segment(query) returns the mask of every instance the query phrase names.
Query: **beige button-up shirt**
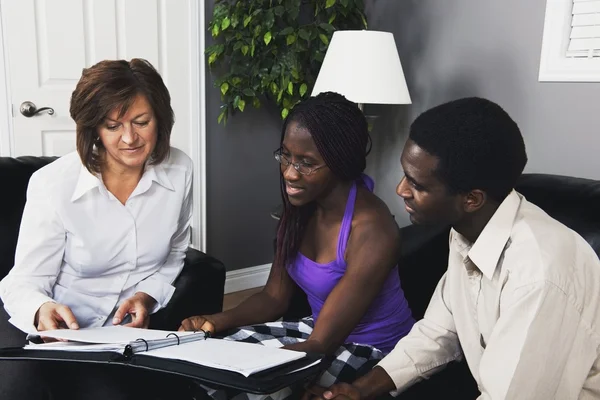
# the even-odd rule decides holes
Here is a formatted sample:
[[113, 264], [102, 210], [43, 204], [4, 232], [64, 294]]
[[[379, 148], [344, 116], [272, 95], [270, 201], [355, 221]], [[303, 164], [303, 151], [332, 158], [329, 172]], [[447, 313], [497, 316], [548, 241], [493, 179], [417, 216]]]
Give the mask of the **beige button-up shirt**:
[[416, 323], [411, 331], [379, 365], [388, 373], [399, 390], [433, 374], [449, 362], [464, 356], [481, 392], [479, 399], [514, 399], [541, 400], [600, 399], [600, 260], [585, 240], [513, 191], [500, 206], [474, 244], [455, 231], [451, 231], [448, 270], [438, 284], [423, 320]]

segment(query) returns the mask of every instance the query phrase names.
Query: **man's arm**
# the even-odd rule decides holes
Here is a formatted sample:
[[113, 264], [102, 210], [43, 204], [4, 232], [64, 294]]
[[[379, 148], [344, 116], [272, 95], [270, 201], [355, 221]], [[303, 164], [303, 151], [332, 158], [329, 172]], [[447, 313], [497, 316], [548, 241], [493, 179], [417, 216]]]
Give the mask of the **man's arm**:
[[[500, 306], [500, 318], [496, 323], [486, 346], [479, 367], [481, 399], [519, 399], [538, 400], [554, 398], [562, 377], [574, 342], [584, 339], [577, 335], [587, 335], [577, 308], [569, 299], [564, 291], [548, 281], [540, 281], [519, 287], [503, 295]], [[596, 348], [592, 347], [587, 354], [578, 354], [578, 363], [591, 365], [596, 356]], [[586, 376], [576, 376], [576, 381], [584, 381]]]
[[449, 296], [447, 284], [448, 277], [446, 273], [438, 284], [423, 319], [416, 323], [408, 335], [400, 340], [392, 352], [377, 364], [387, 373], [394, 383], [397, 390], [402, 391], [419, 381], [432, 375], [441, 369], [448, 363], [462, 357], [462, 352], [456, 331], [454, 320], [448, 301]]

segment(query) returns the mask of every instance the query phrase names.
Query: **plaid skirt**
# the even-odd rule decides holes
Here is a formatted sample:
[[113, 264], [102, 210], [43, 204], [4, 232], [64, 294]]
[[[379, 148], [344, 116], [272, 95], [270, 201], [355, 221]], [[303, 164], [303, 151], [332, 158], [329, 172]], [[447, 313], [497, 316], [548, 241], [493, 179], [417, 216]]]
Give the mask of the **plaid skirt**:
[[[335, 358], [327, 370], [323, 372], [316, 382], [324, 388], [338, 382], [352, 382], [369, 371], [385, 356], [380, 350], [369, 345], [350, 343], [341, 346], [335, 353]], [[304, 341], [310, 336], [314, 327], [313, 317], [307, 317], [297, 321], [280, 321], [239, 328], [234, 331], [223, 339], [264, 345], [274, 347], [280, 347]], [[223, 389], [212, 389], [202, 385], [210, 397], [216, 400], [277, 400], [297, 398], [303, 393], [303, 387], [289, 387], [268, 395], [259, 395]]]

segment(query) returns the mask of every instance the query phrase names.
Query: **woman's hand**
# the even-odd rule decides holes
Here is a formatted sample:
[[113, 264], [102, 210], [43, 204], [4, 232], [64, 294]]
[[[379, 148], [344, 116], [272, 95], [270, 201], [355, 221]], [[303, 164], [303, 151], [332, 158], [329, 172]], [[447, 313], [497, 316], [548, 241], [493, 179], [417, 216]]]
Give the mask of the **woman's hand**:
[[132, 321], [124, 326], [139, 328], [148, 328], [150, 320], [150, 310], [154, 307], [156, 300], [144, 292], [137, 292], [134, 296], [130, 297], [121, 304], [115, 313], [113, 320], [113, 325], [119, 324], [128, 313], [132, 317]]
[[38, 310], [35, 317], [34, 323], [38, 331], [43, 331], [57, 329], [79, 329], [79, 326], [73, 313], [68, 306], [52, 302], [45, 302]]
[[215, 324], [213, 320], [209, 319], [209, 316], [194, 316], [186, 319], [182, 321], [181, 325], [177, 331], [201, 331], [210, 332], [210, 334], [214, 335], [216, 331]]

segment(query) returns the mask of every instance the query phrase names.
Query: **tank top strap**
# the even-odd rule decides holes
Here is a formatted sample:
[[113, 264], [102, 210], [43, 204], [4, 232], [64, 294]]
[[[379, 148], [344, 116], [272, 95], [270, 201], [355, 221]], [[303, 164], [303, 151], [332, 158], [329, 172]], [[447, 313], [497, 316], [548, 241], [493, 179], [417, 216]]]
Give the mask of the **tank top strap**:
[[351, 228], [354, 211], [357, 192], [357, 184], [358, 183], [354, 182], [351, 188], [349, 193], [343, 218], [340, 230], [338, 239], [337, 252], [337, 261], [341, 263], [345, 263], [344, 259]]

